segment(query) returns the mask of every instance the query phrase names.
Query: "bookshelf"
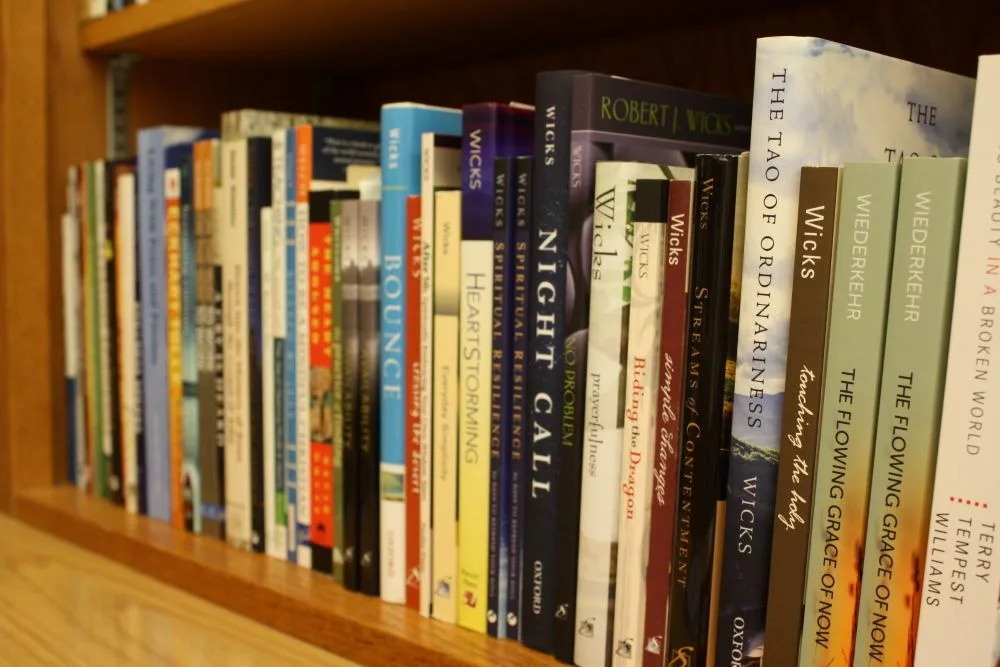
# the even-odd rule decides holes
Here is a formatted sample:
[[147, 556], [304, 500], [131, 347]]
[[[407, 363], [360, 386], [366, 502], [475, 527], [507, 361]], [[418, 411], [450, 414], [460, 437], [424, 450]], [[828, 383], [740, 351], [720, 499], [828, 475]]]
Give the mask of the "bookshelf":
[[107, 58], [126, 53], [141, 56], [130, 78], [128, 105], [131, 129], [162, 123], [215, 125], [222, 110], [249, 107], [376, 118], [381, 102], [406, 99], [453, 106], [488, 99], [531, 101], [536, 71], [566, 67], [588, 68], [746, 98], [753, 92], [754, 37], [769, 34], [813, 34], [966, 74], [974, 74], [978, 54], [1000, 51], [1000, 34], [991, 28], [995, 8], [990, 0], [928, 0], [919, 9], [901, 0], [781, 0], [754, 5], [718, 0], [713, 5], [615, 0], [595, 9], [564, 0], [507, 0], [503, 5], [455, 0], [408, 0], [389, 13], [384, 3], [337, 0], [157, 0], [97, 20], [80, 21], [78, 0], [0, 1], [0, 413], [0, 508], [33, 525], [358, 662], [376, 664], [400, 657], [408, 664], [557, 664], [511, 642], [497, 641], [423, 618], [410, 611], [347, 592], [321, 576], [176, 531], [65, 487], [65, 435], [59, 221], [63, 207], [66, 167], [106, 153]]

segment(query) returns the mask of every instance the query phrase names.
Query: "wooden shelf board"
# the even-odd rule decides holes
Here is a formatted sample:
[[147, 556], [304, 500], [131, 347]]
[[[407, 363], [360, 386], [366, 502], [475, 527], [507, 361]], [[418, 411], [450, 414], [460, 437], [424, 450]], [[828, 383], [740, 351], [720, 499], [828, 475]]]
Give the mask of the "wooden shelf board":
[[356, 662], [374, 665], [400, 663], [412, 666], [477, 665], [557, 666], [553, 657], [539, 654], [513, 641], [494, 639], [462, 628], [423, 617], [412, 610], [344, 589], [328, 577], [260, 554], [244, 552], [213, 538], [191, 535], [156, 520], [130, 515], [116, 505], [87, 495], [68, 485], [22, 492], [15, 497], [14, 515], [27, 523], [184, 590]]
[[[506, 0], [500, 13], [494, 3], [462, 0], [400, 0], [396, 2], [345, 0], [153, 0], [81, 24], [81, 48], [89, 54], [106, 55], [128, 52], [148, 58], [286, 67], [296, 65], [343, 75], [365, 75], [409, 71], [432, 64], [453, 64], [495, 57], [546, 51], [599, 39], [626, 39], [642, 33], [677, 27], [686, 22], [706, 20], [706, 14], [696, 3], [650, 2], [646, 0], [617, 0], [581, 8], [576, 0]], [[773, 6], [752, 10], [761, 13], [779, 6], [796, 6], [821, 3], [831, 0], [772, 0]], [[719, 0], [716, 10], [732, 12], [747, 11], [739, 0]], [[622, 18], [630, 15], [642, 18], [637, 22]]]

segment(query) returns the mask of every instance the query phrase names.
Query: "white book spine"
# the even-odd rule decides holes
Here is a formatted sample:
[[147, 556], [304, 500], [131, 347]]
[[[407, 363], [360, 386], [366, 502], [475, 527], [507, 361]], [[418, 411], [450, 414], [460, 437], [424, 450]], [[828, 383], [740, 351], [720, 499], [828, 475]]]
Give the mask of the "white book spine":
[[118, 176], [116, 192], [116, 208], [119, 222], [118, 235], [118, 246], [115, 254], [118, 276], [117, 286], [120, 376], [121, 380], [121, 438], [123, 461], [123, 485], [126, 510], [132, 514], [138, 514], [138, 480], [136, 427], [138, 416], [138, 408], [135, 365], [140, 360], [136, 336], [137, 332], [135, 286], [135, 175], [126, 173]]
[[82, 441], [86, 436], [83, 430], [82, 409], [82, 393], [81, 384], [84, 379], [81, 370], [81, 327], [80, 282], [81, 278], [80, 257], [80, 230], [78, 221], [73, 213], [66, 213], [61, 217], [62, 231], [62, 264], [64, 319], [65, 373], [67, 380], [67, 389], [72, 388], [72, 392], [68, 397], [69, 415], [74, 433], [73, 449], [71, 453], [77, 473], [77, 485], [81, 486], [84, 468], [81, 460], [84, 449]]
[[434, 346], [432, 390], [434, 394], [432, 423], [434, 456], [433, 483], [433, 555], [432, 564], [433, 598], [432, 613], [434, 618], [449, 623], [457, 623], [457, 530], [458, 396], [459, 303], [461, 224], [461, 191], [453, 190], [435, 194], [434, 232]]
[[623, 310], [628, 306], [627, 271], [632, 261], [632, 229], [627, 223], [627, 195], [635, 187], [626, 181], [624, 172], [630, 165], [610, 161], [597, 163], [595, 170], [595, 193], [592, 246], [595, 250], [591, 266], [591, 308], [588, 328], [587, 371], [585, 397], [584, 452], [581, 479], [580, 527], [576, 605], [577, 611], [577, 629], [574, 646], [574, 662], [581, 667], [604, 667], [608, 653], [608, 645], [612, 638], [609, 613], [610, 597], [614, 592], [612, 573], [613, 544], [618, 540], [620, 475], [623, 425], [618, 418], [622, 394], [622, 346], [627, 344], [627, 321], [623, 321]]
[[432, 472], [433, 468], [432, 427], [432, 394], [431, 373], [433, 368], [434, 242], [435, 181], [434, 156], [434, 133], [424, 133], [421, 137], [421, 233], [422, 255], [420, 317], [420, 356], [422, 367], [420, 375], [419, 407], [421, 430], [420, 438], [422, 458], [420, 473], [420, 530], [419, 541], [420, 559], [419, 563], [420, 581], [419, 612], [423, 616], [430, 616], [432, 600], [431, 589], [432, 557]]
[[97, 298], [99, 318], [99, 343], [101, 408], [103, 428], [102, 439], [99, 452], [95, 450], [95, 456], [103, 456], [105, 460], [104, 468], [109, 492], [115, 491], [111, 487], [113, 480], [110, 463], [113, 451], [111, 419], [112, 419], [110, 363], [111, 346], [110, 341], [111, 334], [109, 317], [108, 280], [106, 256], [107, 228], [105, 181], [105, 162], [100, 160], [94, 163], [94, 204], [96, 227], [96, 243], [98, 248], [96, 269], [98, 279]]
[[[287, 293], [286, 208], [286, 167], [287, 155], [286, 142], [287, 130], [281, 129], [274, 132], [272, 136], [272, 270], [272, 332], [274, 339], [283, 341], [287, 334], [286, 319]], [[279, 494], [275, 489], [275, 518], [273, 524], [274, 548], [268, 542], [268, 550], [274, 557], [283, 560], [288, 560], [288, 523], [277, 519], [287, 517], [286, 509], [277, 507], [278, 497], [287, 504], [287, 494]], [[284, 473], [284, 466], [278, 467], [277, 451], [275, 457], [276, 476], [274, 484], [284, 490], [283, 480], [279, 481], [277, 473]], [[284, 429], [281, 434], [275, 433], [275, 448], [284, 453]], [[274, 383], [285, 383], [283, 368], [282, 375], [274, 378]], [[275, 405], [276, 411], [285, 407]], [[282, 460], [287, 457], [283, 453]], [[282, 415], [286, 420], [288, 415]]]
[[261, 208], [259, 229], [260, 235], [260, 261], [261, 335], [262, 411], [264, 481], [264, 528], [265, 552], [274, 557], [279, 557], [274, 531], [275, 519], [275, 378], [273, 318], [274, 311], [272, 283], [273, 279], [273, 259], [274, 253], [272, 208], [266, 206]]
[[310, 377], [309, 298], [309, 210], [307, 202], [298, 202], [296, 206], [295, 233], [296, 243], [295, 255], [296, 261], [296, 308], [296, 414], [287, 417], [296, 419], [296, 455], [297, 504], [294, 509], [297, 532], [297, 564], [307, 569], [312, 569], [311, 548], [308, 538], [311, 522], [311, 499], [310, 438], [309, 381]]
[[635, 224], [626, 371], [623, 389], [626, 393], [624, 439], [621, 451], [621, 475], [613, 647], [613, 664], [617, 666], [636, 665], [642, 656], [647, 565], [652, 504], [652, 455], [655, 444], [655, 418], [659, 339], [660, 307], [662, 295], [664, 224], [640, 222]]
[[224, 364], [226, 420], [225, 443], [226, 540], [237, 548], [249, 549], [251, 541], [251, 506], [249, 436], [249, 388], [248, 367], [249, 331], [247, 326], [248, 298], [247, 256], [248, 234], [247, 146], [244, 140], [225, 141], [222, 148], [223, 162], [223, 201], [222, 224], [219, 229], [224, 289]]
[[1000, 484], [997, 479], [1000, 468], [1000, 369], [991, 363], [996, 351], [1000, 291], [1000, 139], [1000, 56], [981, 56], [979, 63], [955, 286], [942, 413], [916, 646], [915, 666], [997, 664], [998, 619], [998, 570], [1000, 566]]

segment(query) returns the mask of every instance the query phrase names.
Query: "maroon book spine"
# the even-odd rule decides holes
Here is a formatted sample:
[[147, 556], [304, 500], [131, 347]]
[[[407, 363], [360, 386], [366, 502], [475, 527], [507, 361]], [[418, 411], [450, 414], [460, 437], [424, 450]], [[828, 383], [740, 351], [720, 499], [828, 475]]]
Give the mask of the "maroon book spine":
[[660, 366], [657, 388], [656, 439], [649, 553], [646, 577], [646, 603], [643, 648], [643, 667], [662, 667], [666, 650], [666, 631], [676, 510], [678, 469], [678, 444], [681, 434], [680, 420], [687, 319], [689, 258], [688, 254], [692, 195], [692, 182], [688, 180], [671, 180], [664, 210], [668, 224], [664, 253], [665, 261], [660, 333]]

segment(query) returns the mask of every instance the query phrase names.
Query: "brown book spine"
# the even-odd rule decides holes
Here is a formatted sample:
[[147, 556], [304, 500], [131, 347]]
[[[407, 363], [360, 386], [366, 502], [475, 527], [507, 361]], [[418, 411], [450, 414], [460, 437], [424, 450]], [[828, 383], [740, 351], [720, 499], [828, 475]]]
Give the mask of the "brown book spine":
[[678, 466], [678, 443], [681, 436], [680, 420], [687, 317], [690, 223], [692, 184], [691, 180], [672, 180], [669, 184], [669, 194], [665, 191], [663, 213], [668, 224], [664, 252], [665, 261], [660, 333], [660, 357], [656, 411], [656, 430], [650, 537], [646, 579], [646, 606], [644, 618], [643, 667], [662, 667], [666, 648], [666, 630], [676, 510]]
[[765, 631], [766, 658], [769, 665], [797, 665], [803, 619], [803, 605], [819, 425], [829, 314], [831, 280], [841, 179], [841, 167], [807, 167], [802, 167], [796, 237], [795, 272], [793, 280], [785, 381], [786, 403], [782, 419], [775, 516], [775, 528], [772, 540], [772, 562], [780, 566], [771, 568]]

